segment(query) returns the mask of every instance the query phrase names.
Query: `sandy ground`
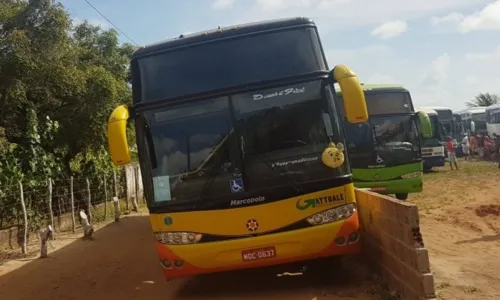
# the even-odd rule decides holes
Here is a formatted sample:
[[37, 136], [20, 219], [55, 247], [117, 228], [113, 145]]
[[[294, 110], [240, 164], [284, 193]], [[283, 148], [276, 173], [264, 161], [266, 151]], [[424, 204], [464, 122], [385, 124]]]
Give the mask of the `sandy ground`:
[[[163, 279], [154, 248], [147, 216], [130, 216], [117, 223], [110, 224], [97, 231], [93, 241], [84, 241], [73, 235], [60, 235], [54, 245], [49, 259], [14, 259], [0, 266], [0, 299], [16, 300], [33, 299], [166, 299], [263, 299], [346, 300], [391, 299], [386, 295], [381, 295], [373, 283], [366, 281], [359, 282], [358, 277], [345, 272], [346, 266], [340, 263], [327, 272], [306, 274], [299, 276], [277, 277], [278, 269], [268, 269], [232, 272], [167, 282]], [[500, 285], [500, 184], [500, 171], [490, 163], [469, 163], [461, 162], [462, 170], [451, 172], [444, 168], [425, 176], [425, 192], [411, 196], [409, 200], [418, 204], [422, 215], [422, 229], [426, 246], [430, 250], [432, 270], [435, 274], [438, 299], [500, 299], [500, 294], [495, 287]]]
[[46, 259], [36, 259], [12, 260], [0, 267], [0, 299], [16, 300], [27, 299], [125, 299], [283, 299], [355, 299], [366, 300], [379, 298], [372, 295], [376, 292], [374, 285], [368, 282], [361, 284], [344, 272], [344, 264], [340, 263], [328, 273], [314, 273], [297, 276], [276, 277], [278, 272], [275, 268], [224, 273], [189, 279], [183, 279], [167, 282], [163, 278], [155, 251], [148, 216], [129, 216], [118, 223], [110, 224], [96, 232], [93, 241], [83, 240], [73, 236], [59, 237], [54, 246], [59, 247], [66, 243], [66, 246], [54, 252]]
[[451, 171], [447, 168], [441, 168], [430, 174], [426, 174], [423, 193], [411, 196], [410, 200], [418, 204], [421, 216], [422, 231], [425, 244], [429, 251], [432, 271], [435, 275], [436, 292], [439, 299], [467, 300], [484, 299], [500, 299], [500, 241], [500, 170], [492, 162], [473, 162], [459, 161], [459, 171]]

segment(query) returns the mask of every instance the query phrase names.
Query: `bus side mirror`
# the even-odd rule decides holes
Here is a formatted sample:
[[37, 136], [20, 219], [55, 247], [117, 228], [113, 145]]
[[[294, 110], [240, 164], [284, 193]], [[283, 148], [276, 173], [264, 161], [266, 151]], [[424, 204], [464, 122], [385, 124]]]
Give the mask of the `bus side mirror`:
[[126, 130], [127, 125], [127, 121], [129, 117], [129, 113], [127, 105], [122, 105], [115, 108], [112, 113], [108, 121], [108, 140], [109, 146], [112, 162], [116, 165], [124, 165], [130, 163], [131, 159], [131, 155], [129, 150]]
[[417, 114], [419, 126], [423, 137], [426, 138], [431, 138], [433, 135], [433, 133], [430, 119], [428, 115], [424, 112], [420, 111], [418, 111]]
[[350, 68], [344, 65], [336, 65], [332, 71], [334, 79], [339, 85], [343, 96], [343, 100], [345, 115], [349, 123], [362, 123], [368, 121], [368, 112], [364, 93], [356, 75]]

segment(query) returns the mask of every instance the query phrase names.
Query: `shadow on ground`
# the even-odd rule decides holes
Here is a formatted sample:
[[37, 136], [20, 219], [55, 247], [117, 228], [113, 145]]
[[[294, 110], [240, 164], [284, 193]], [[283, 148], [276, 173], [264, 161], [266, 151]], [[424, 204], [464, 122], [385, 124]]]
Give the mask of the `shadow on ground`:
[[76, 299], [219, 299], [311, 299], [316, 296], [322, 299], [370, 299], [365, 292], [366, 288], [347, 274], [340, 264], [330, 268], [328, 272], [305, 272], [305, 276], [295, 276], [277, 277], [275, 268], [231, 272], [202, 276], [192, 279], [181, 279], [169, 282], [164, 280], [157, 258], [148, 216], [131, 216], [122, 219], [120, 223], [112, 223], [94, 233], [94, 240], [77, 240], [65, 247], [50, 254], [49, 258], [35, 260], [7, 274], [0, 277], [0, 299], [16, 300], [33, 299], [62, 299], [67, 300]]

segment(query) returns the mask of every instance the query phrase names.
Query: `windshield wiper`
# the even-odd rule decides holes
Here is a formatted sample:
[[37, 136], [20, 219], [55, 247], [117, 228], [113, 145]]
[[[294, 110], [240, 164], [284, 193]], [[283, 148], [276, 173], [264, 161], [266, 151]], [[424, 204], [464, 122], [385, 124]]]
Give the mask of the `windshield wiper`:
[[224, 154], [219, 153], [217, 157], [217, 152], [228, 139], [229, 135], [233, 133], [233, 130], [231, 130], [212, 151], [201, 165], [197, 169], [194, 173], [200, 174], [200, 172], [204, 172], [202, 169], [205, 165], [212, 157], [216, 156], [214, 166], [211, 170], [210, 174], [208, 174], [209, 178], [205, 181], [203, 187], [202, 187], [197, 199], [194, 202], [193, 209], [196, 209], [199, 205], [204, 199], [207, 192], [212, 183], [219, 174], [220, 176], [220, 172], [224, 158]]

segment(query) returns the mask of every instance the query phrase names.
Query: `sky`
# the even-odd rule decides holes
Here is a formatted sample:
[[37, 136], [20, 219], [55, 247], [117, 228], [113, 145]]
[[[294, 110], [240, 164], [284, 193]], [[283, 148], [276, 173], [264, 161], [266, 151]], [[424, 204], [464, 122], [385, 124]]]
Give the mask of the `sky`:
[[147, 45], [183, 34], [232, 25], [277, 18], [302, 16], [311, 18], [316, 22], [329, 65], [344, 64], [351, 66], [363, 83], [390, 83], [401, 84], [409, 88], [415, 107], [434, 105], [445, 106], [457, 110], [465, 107], [465, 102], [474, 98], [479, 93], [500, 93], [500, 10], [500, 0], [426, 0], [412, 1], [390, 0], [179, 0], [87, 0], [107, 18], [102, 17], [84, 0], [65, 0], [61, 2], [77, 23], [86, 20], [105, 29], [113, 27], [106, 18], [126, 34], [120, 36], [121, 42], [130, 42], [127, 36], [139, 45]]

